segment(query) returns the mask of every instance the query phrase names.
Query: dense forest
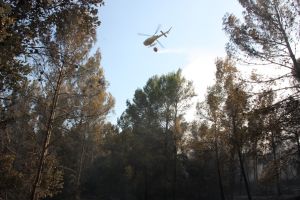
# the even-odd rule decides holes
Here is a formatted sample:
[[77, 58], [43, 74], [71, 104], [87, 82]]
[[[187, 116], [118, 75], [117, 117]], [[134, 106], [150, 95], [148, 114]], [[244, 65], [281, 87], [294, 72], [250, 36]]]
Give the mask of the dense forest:
[[[0, 200], [62, 200], [66, 199], [85, 200], [103, 199], [108, 200], [179, 200], [218, 199], [222, 200], [245, 199], [300, 199], [300, 62], [297, 57], [300, 32], [300, 6], [295, 0], [238, 0], [244, 13], [224, 14], [222, 27], [228, 38], [226, 58], [216, 58], [215, 83], [208, 88], [202, 102], [198, 102], [195, 110], [197, 114], [193, 121], [187, 121], [184, 114], [192, 108], [195, 93], [193, 83], [185, 78], [180, 70], [150, 77], [143, 87], [136, 90], [132, 99], [127, 101], [126, 109], [115, 124], [109, 122], [108, 117], [114, 106], [114, 97], [107, 91], [108, 85], [101, 63], [101, 52], [95, 48], [96, 29], [101, 27], [98, 13], [104, 5], [103, 0], [0, 0]], [[237, 69], [240, 63], [269, 69], [280, 68], [287, 72], [274, 77], [254, 72], [247, 76]]]

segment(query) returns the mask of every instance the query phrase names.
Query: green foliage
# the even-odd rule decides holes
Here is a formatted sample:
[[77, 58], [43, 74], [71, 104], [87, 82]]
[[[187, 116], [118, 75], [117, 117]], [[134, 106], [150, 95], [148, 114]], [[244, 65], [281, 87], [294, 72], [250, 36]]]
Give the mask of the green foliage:
[[[141, 126], [144, 124], [154, 127], [158, 127], [164, 123], [166, 123], [161, 127], [166, 126], [168, 130], [170, 124], [175, 122], [175, 118], [181, 117], [189, 106], [191, 104], [189, 100], [195, 96], [195, 95], [191, 81], [186, 81], [184, 77], [183, 78], [181, 74], [181, 70], [179, 70], [175, 73], [171, 73], [160, 77], [156, 76], [149, 79], [146, 85], [143, 90], [139, 89], [135, 92], [134, 96], [133, 103], [127, 101], [127, 110], [122, 116], [119, 123], [121, 125], [134, 126], [132, 125]], [[121, 126], [121, 128], [127, 128], [122, 126]]]

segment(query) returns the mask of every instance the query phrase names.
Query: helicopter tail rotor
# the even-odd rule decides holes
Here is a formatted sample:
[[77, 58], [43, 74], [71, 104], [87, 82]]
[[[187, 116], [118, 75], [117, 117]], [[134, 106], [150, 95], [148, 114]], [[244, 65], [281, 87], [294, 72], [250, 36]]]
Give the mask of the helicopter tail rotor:
[[167, 31], [166, 32], [160, 31], [163, 36], [167, 37], [167, 35], [170, 31], [172, 28], [171, 26], [170, 29]]
[[166, 33], [162, 31], [160, 31], [163, 36], [166, 37], [167, 37]]

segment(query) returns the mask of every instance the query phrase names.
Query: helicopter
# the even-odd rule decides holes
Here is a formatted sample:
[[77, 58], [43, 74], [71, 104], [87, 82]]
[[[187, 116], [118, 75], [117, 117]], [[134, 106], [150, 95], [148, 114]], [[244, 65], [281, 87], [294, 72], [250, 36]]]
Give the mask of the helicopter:
[[164, 47], [163, 46], [159, 41], [158, 39], [163, 36], [167, 37], [167, 33], [168, 35], [169, 33], [172, 28], [171, 26], [166, 32], [160, 31], [160, 34], [157, 34], [158, 31], [160, 27], [158, 27], [156, 31], [152, 36], [151, 35], [141, 34], [138, 35], [149, 36], [151, 37], [148, 37], [143, 43], [145, 46], [154, 47], [153, 49], [156, 53], [158, 50], [158, 48], [156, 47], [155, 46], [157, 42], [160, 46]]

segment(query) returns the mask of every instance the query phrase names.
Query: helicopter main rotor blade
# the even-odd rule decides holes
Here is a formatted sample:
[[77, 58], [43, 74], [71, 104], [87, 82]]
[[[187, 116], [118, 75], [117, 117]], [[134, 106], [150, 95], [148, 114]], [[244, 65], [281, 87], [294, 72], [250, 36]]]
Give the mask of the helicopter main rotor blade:
[[150, 36], [152, 35], [142, 33], [138, 33], [138, 35], [143, 36]]
[[156, 40], [159, 45], [163, 48], [165, 48], [163, 44], [162, 46], [162, 43], [158, 40]]
[[154, 34], [154, 35], [157, 34], [157, 33], [160, 29], [161, 28], [161, 24], [159, 24]]

